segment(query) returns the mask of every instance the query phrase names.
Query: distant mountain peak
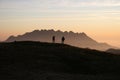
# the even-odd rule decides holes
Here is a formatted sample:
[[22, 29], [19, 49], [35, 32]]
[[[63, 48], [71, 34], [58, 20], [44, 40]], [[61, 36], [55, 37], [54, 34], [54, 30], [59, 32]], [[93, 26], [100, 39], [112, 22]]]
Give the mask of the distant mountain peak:
[[39, 32], [39, 30], [35, 30], [32, 32]]
[[93, 39], [89, 37], [86, 33], [82, 32], [80, 33], [76, 33], [72, 31], [64, 31], [64, 32], [60, 30], [54, 31], [56, 30], [51, 29], [49, 30], [43, 29], [41, 30], [35, 30], [31, 32], [28, 32], [22, 35], [16, 36], [18, 37], [12, 36], [10, 36], [6, 41], [6, 42], [21, 41], [35, 41], [48, 42], [52, 42], [51, 38], [53, 37], [51, 36], [56, 36], [56, 43], [61, 43], [61, 37], [64, 36], [65, 38], [65, 43], [68, 44], [79, 47], [86, 48], [90, 48], [100, 50], [106, 50], [110, 48], [115, 48], [105, 43], [103, 44], [104, 43], [99, 43]]
[[9, 37], [9, 39], [12, 39], [16, 37], [12, 35], [12, 36]]

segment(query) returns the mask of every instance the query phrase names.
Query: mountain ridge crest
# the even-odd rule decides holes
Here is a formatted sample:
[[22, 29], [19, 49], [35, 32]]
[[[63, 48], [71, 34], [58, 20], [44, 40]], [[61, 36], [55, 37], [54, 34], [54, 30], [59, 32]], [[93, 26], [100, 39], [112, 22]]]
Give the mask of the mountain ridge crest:
[[37, 30], [33, 30], [32, 32], [26, 32], [25, 34], [16, 36], [10, 36], [6, 41], [6, 42], [21, 41], [35, 41], [48, 42], [52, 42], [52, 36], [55, 36], [56, 38], [56, 43], [61, 43], [61, 37], [64, 36], [66, 38], [65, 43], [65, 44], [69, 44], [75, 46], [84, 48], [88, 48], [100, 50], [106, 50], [110, 48], [114, 48], [114, 47], [106, 43], [100, 43], [88, 36], [86, 33], [82, 32], [81, 33], [70, 31], [66, 31], [56, 30], [56, 31], [52, 29], [47, 30], [45, 29], [40, 29], [42, 30], [35, 29]]

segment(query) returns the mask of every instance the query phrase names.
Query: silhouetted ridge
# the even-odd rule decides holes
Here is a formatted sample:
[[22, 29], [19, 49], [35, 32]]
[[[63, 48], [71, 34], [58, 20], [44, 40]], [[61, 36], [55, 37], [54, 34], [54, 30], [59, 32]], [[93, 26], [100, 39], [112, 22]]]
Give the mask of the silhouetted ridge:
[[71, 31], [67, 32], [69, 31], [64, 31], [64, 32], [59, 30], [55, 31], [51, 29], [52, 30], [33, 30], [35, 31], [24, 33], [26, 34], [15, 36], [17, 37], [12, 36], [7, 39], [6, 42], [21, 41], [33, 41], [48, 42], [52, 42], [52, 37], [53, 35], [56, 36], [56, 41], [54, 42], [59, 43], [61, 43], [61, 37], [64, 36], [66, 40], [65, 41], [66, 44], [69, 44], [75, 46], [84, 48], [88, 48], [100, 50], [106, 50], [110, 48], [115, 48], [105, 43], [103, 44], [104, 43], [99, 43], [88, 36], [87, 35], [87, 34], [83, 32], [81, 33], [75, 33]]

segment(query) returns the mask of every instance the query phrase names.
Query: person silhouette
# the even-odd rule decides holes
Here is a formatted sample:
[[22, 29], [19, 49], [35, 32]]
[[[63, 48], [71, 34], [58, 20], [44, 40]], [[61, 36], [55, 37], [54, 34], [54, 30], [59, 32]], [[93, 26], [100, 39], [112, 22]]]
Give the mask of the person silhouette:
[[55, 43], [55, 36], [52, 37], [52, 42]]
[[62, 44], [64, 44], [65, 39], [64, 35], [61, 39]]

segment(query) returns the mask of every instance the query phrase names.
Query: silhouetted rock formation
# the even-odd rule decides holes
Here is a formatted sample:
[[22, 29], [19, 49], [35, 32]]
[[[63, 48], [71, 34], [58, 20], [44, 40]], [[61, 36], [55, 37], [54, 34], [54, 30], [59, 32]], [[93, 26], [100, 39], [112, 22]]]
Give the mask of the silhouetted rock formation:
[[56, 36], [56, 42], [58, 43], [62, 42], [60, 41], [62, 36], [65, 36], [66, 39], [65, 44], [69, 44], [71, 45], [80, 47], [84, 48], [88, 48], [100, 50], [106, 50], [110, 48], [114, 48], [113, 47], [105, 43], [99, 43], [88, 36], [83, 32], [81, 33], [77, 33], [71, 32], [73, 31], [67, 32], [68, 31], [63, 32], [59, 30], [58, 31], [50, 30], [34, 30], [33, 32], [29, 32], [22, 35], [18, 35], [17, 37], [12, 36], [10, 37], [6, 40], [7, 42], [20, 41], [36, 41], [47, 42], [51, 42], [51, 39], [53, 35]]

